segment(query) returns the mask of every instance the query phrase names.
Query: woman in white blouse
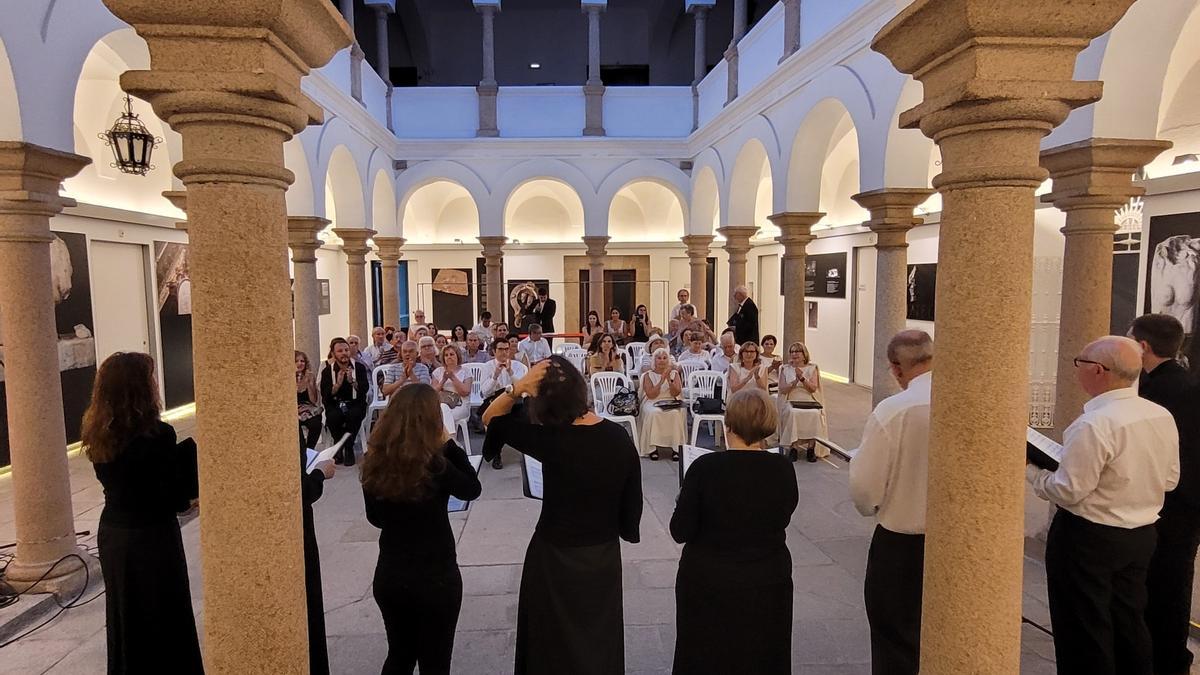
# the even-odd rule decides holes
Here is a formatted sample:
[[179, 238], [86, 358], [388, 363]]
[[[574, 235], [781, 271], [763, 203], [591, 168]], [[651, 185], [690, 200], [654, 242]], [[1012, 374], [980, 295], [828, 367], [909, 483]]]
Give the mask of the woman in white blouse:
[[731, 364], [728, 371], [727, 378], [731, 393], [735, 393], [747, 387], [768, 391], [767, 366], [762, 363], [759, 344], [752, 341], [746, 341], [739, 349], [736, 362]]
[[443, 365], [434, 371], [431, 378], [431, 384], [438, 393], [443, 403], [448, 403], [455, 397], [443, 395], [443, 391], [458, 395], [460, 402], [458, 406], [451, 406], [452, 414], [456, 422], [467, 419], [470, 414], [470, 396], [474, 379], [462, 369], [460, 353], [456, 346], [449, 344], [442, 348], [440, 353]]
[[660, 402], [679, 400], [683, 389], [680, 374], [673, 366], [668, 348], [660, 347], [652, 353], [652, 368], [642, 376], [641, 383], [643, 397], [640, 419], [639, 448], [643, 455], [654, 461], [659, 459], [659, 448], [670, 449], [672, 460], [678, 461], [678, 448], [686, 442], [686, 412], [683, 406], [667, 409], [658, 406]]
[[779, 368], [779, 389], [777, 397], [780, 413], [780, 445], [790, 448], [790, 454], [794, 460], [800, 449], [805, 448], [808, 462], [816, 462], [818, 457], [828, 455], [828, 450], [823, 446], [819, 446], [811, 439], [827, 436], [826, 418], [823, 408], [795, 408], [790, 403], [794, 401], [821, 403], [822, 397], [819, 367], [811, 362], [809, 352], [802, 342], [794, 342], [788, 348], [788, 363]]
[[605, 322], [605, 332], [614, 336], [620, 345], [624, 343], [627, 330], [627, 322], [621, 318], [621, 313], [618, 307], [613, 307], [610, 311], [610, 319]]
[[641, 356], [636, 372], [639, 377], [652, 369], [654, 354], [659, 348], [667, 348], [668, 344], [666, 339], [660, 335], [656, 335], [651, 337], [646, 347]]

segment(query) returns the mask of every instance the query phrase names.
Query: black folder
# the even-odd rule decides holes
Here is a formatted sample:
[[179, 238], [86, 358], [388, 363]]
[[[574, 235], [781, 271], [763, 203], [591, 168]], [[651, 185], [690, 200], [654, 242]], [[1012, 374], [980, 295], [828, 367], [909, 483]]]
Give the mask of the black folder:
[[1026, 458], [1028, 462], [1042, 469], [1049, 471], [1057, 471], [1060, 461], [1063, 446], [1030, 427], [1027, 431]]

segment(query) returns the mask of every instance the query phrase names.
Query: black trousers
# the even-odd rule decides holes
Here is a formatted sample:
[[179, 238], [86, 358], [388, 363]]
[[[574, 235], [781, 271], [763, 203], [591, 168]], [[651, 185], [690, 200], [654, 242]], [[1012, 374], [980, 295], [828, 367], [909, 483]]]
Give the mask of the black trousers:
[[320, 437], [322, 424], [321, 416], [318, 415], [307, 420], [299, 421], [299, 426], [301, 437], [307, 449], [315, 449]]
[[1063, 675], [1150, 675], [1152, 671], [1151, 640], [1144, 616], [1147, 602], [1146, 577], [1156, 538], [1154, 525], [1130, 529], [1099, 525], [1060, 508], [1054, 518], [1047, 536], [1046, 561], [1049, 600], [1058, 674]]
[[872, 674], [877, 675], [916, 675], [919, 670], [921, 615], [923, 591], [923, 568], [925, 535], [896, 533], [877, 525], [869, 549], [864, 589], [866, 609], [870, 625], [872, 661]]
[[1187, 648], [1193, 585], [1194, 567], [1200, 540], [1200, 514], [1186, 508], [1177, 507], [1164, 510], [1156, 524], [1157, 544], [1149, 565], [1147, 579], [1148, 602], [1145, 616], [1152, 639], [1154, 671], [1164, 675], [1187, 674], [1194, 657]]
[[347, 466], [355, 465], [355, 447], [357, 436], [366, 414], [366, 406], [364, 402], [355, 401], [345, 405], [344, 412], [340, 403], [333, 402], [325, 407], [326, 425], [335, 443], [344, 433], [348, 433], [352, 436], [341, 449], [336, 460]]
[[449, 675], [456, 627], [462, 600], [462, 579], [457, 565], [434, 571], [407, 569], [380, 561], [373, 580], [373, 593], [383, 619], [388, 642], [388, 654], [381, 675], [410, 674], [419, 665], [421, 675]]

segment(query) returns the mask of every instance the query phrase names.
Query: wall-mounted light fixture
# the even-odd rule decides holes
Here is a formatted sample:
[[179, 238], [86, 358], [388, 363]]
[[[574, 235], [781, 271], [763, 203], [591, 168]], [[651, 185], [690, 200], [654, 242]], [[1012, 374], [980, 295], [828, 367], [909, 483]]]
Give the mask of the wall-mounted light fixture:
[[163, 139], [154, 136], [132, 111], [131, 98], [125, 94], [125, 110], [108, 131], [98, 135], [113, 151], [115, 162], [110, 165], [125, 173], [143, 176], [155, 167], [151, 164], [152, 151]]

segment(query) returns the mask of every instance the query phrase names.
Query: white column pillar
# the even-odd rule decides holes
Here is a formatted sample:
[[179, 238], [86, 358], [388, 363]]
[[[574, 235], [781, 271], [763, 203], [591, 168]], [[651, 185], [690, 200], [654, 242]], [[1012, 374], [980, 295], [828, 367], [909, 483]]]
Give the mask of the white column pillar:
[[587, 16], [588, 28], [588, 78], [584, 87], [585, 99], [585, 124], [583, 136], [602, 136], [606, 134], [603, 125], [603, 98], [605, 90], [600, 73], [600, 13], [606, 8], [607, 2], [598, 0], [583, 0], [582, 7]]

